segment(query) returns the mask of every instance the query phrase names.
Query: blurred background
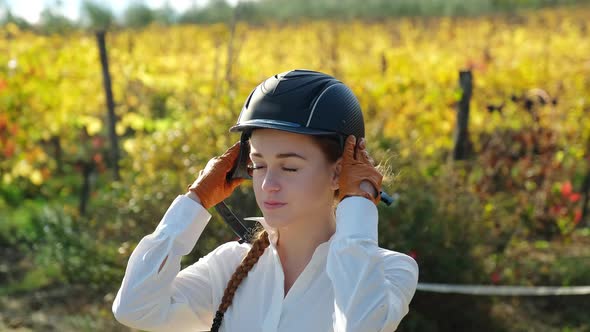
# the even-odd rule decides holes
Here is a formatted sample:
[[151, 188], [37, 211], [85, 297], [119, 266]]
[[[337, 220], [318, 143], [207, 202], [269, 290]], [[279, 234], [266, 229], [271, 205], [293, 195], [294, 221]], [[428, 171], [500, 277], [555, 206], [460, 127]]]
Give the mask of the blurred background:
[[[0, 331], [130, 331], [112, 319], [111, 305], [122, 279], [128, 257], [141, 238], [153, 231], [175, 196], [183, 193], [207, 162], [240, 138], [227, 130], [234, 123], [249, 92], [266, 77], [295, 68], [307, 68], [332, 74], [350, 86], [359, 97], [366, 119], [368, 148], [374, 159], [390, 169], [385, 190], [400, 197], [391, 207], [380, 206], [379, 245], [413, 256], [420, 266], [420, 283], [543, 286], [590, 285], [590, 212], [588, 208], [590, 169], [590, 1], [544, 0], [399, 0], [117, 1], [0, 0]], [[590, 296], [481, 296], [431, 293], [418, 290], [398, 331], [590, 331]], [[183, 258], [184, 267], [223, 243], [236, 238], [216, 213], [191, 254]], [[239, 216], [260, 216], [249, 182], [228, 200]]]

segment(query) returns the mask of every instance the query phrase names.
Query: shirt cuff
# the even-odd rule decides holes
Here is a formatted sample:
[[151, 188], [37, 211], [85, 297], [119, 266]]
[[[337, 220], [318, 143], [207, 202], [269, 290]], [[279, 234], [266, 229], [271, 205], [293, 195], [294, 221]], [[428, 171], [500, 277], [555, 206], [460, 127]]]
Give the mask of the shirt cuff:
[[351, 196], [342, 200], [338, 205], [336, 211], [336, 233], [338, 237], [364, 239], [369, 239], [378, 242], [378, 210], [375, 204], [370, 200], [364, 197], [358, 196]]
[[169, 236], [175, 238], [175, 245], [173, 248], [173, 253], [179, 255], [186, 255], [193, 249], [198, 239], [211, 218], [211, 214], [200, 204], [185, 195], [178, 195], [166, 212], [154, 232], [154, 237]]

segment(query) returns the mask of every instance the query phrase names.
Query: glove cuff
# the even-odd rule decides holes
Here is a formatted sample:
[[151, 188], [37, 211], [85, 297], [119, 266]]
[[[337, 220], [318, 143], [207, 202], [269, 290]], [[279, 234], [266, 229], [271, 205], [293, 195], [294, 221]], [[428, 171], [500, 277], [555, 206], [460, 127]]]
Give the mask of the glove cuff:
[[348, 197], [355, 196], [359, 196], [364, 197], [371, 201], [376, 205], [378, 204], [381, 198], [381, 195], [379, 190], [377, 196], [378, 197], [373, 197], [370, 193], [360, 190], [356, 192], [350, 192], [345, 195], [346, 196], [341, 197], [339, 201], [341, 201], [346, 198]]
[[199, 188], [199, 187], [194, 185], [194, 182], [193, 184], [189, 184], [187, 187], [187, 191], [191, 191], [192, 192], [198, 197], [201, 202], [202, 206], [206, 209], [209, 209], [211, 206], [209, 201], [205, 199], [204, 195], [201, 195]]

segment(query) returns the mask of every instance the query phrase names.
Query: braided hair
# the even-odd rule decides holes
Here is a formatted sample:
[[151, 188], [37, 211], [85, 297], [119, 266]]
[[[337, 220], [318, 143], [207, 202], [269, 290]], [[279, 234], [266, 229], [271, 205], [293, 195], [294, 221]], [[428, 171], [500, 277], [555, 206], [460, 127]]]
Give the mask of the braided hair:
[[228, 308], [231, 304], [235, 293], [238, 287], [258, 260], [265, 250], [270, 244], [266, 230], [261, 230], [255, 236], [255, 240], [252, 244], [252, 246], [248, 253], [231, 277], [226, 287], [220, 304], [217, 311], [210, 332], [217, 332], [220, 328], [223, 316]]

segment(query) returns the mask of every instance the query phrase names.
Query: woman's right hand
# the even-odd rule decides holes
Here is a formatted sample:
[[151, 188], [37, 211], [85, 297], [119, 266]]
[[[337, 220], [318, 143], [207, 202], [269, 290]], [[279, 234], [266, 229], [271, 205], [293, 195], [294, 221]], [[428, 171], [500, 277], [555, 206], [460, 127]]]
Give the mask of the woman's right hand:
[[188, 190], [196, 195], [200, 201], [201, 205], [207, 209], [219, 203], [231, 195], [234, 189], [245, 180], [240, 178], [227, 181], [227, 175], [233, 167], [238, 157], [240, 150], [240, 142], [237, 142], [222, 155], [209, 160], [205, 168], [199, 172], [199, 176], [194, 183], [188, 186]]

